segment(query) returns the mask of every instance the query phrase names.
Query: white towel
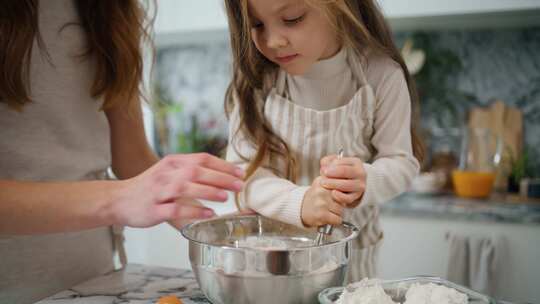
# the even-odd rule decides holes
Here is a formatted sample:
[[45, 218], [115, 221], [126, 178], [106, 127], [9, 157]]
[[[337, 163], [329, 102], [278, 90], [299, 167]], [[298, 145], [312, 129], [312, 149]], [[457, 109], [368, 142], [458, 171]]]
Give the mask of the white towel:
[[447, 279], [455, 283], [465, 286], [469, 286], [469, 249], [468, 238], [460, 235], [451, 234], [447, 234], [447, 239], [449, 242], [449, 256], [447, 268]]
[[476, 290], [485, 294], [492, 295], [495, 290], [495, 274], [494, 276], [495, 268], [495, 246], [493, 238], [471, 238], [469, 241], [469, 286], [474, 290]]
[[503, 239], [493, 236], [489, 237], [481, 236], [465, 236], [452, 233], [448, 234], [449, 248], [449, 256], [447, 272], [447, 279], [458, 284], [468, 287], [481, 293], [493, 296], [497, 286], [497, 278], [502, 273], [499, 266], [504, 249], [503, 244]]

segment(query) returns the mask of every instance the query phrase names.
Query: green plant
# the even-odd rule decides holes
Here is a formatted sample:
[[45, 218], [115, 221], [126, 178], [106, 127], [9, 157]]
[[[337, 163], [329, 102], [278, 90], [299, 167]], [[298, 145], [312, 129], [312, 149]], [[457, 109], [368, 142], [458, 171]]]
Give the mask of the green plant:
[[182, 105], [173, 101], [159, 84], [155, 82], [153, 89], [151, 107], [154, 114], [154, 122], [156, 138], [155, 146], [158, 154], [162, 156], [166, 154], [170, 149], [170, 147], [168, 139], [170, 135], [170, 129], [167, 123], [167, 117], [172, 113], [178, 113], [182, 112]]
[[512, 163], [512, 167], [510, 175], [510, 177], [514, 179], [515, 182], [519, 183], [520, 180], [524, 178], [531, 177], [532, 177], [529, 159], [529, 153], [527, 149], [523, 149], [525, 150], [516, 158], [514, 156]]
[[[154, 87], [152, 105], [155, 119], [156, 139], [156, 149], [158, 154], [162, 156], [169, 153], [187, 153], [206, 152], [221, 157], [228, 141], [220, 135], [212, 135], [209, 131], [216, 126], [201, 125], [199, 120], [196, 114], [188, 115], [184, 110], [184, 103], [180, 101], [176, 101], [167, 94], [166, 90], [156, 83]], [[179, 123], [174, 128], [169, 125], [171, 120], [175, 120]], [[188, 124], [182, 124], [185, 120]]]
[[227, 140], [217, 135], [211, 135], [201, 131], [198, 119], [196, 115], [192, 115], [190, 118], [190, 125], [189, 132], [186, 133], [180, 132], [176, 135], [178, 146], [178, 152], [183, 153], [187, 153], [206, 152], [218, 156], [222, 156], [223, 149], [226, 148]]
[[417, 84], [421, 105], [422, 117], [432, 118], [440, 127], [458, 127], [462, 125], [464, 117], [461, 116], [464, 110], [477, 102], [477, 98], [473, 94], [458, 89], [453, 81], [454, 77], [464, 69], [463, 64], [458, 55], [449, 49], [442, 48], [437, 45], [436, 36], [423, 32], [416, 32], [411, 35], [415, 46], [425, 52], [426, 56], [425, 64], [418, 74], [414, 78]]

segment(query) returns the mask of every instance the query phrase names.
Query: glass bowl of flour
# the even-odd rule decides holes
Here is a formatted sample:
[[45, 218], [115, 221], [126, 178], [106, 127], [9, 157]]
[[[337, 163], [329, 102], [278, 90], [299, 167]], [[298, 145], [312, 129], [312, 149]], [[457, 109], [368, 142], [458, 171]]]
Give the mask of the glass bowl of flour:
[[346, 223], [334, 227], [332, 232], [323, 245], [316, 246], [317, 231], [304, 229], [257, 215], [229, 216], [200, 221], [187, 226], [182, 229], [183, 236], [188, 239], [190, 262], [200, 287], [208, 299], [214, 304], [245, 304], [249, 303], [266, 304], [280, 303], [309, 304], [317, 303], [318, 294], [327, 287], [343, 285], [351, 253], [351, 243], [358, 235], [358, 230], [354, 225]]
[[324, 304], [439, 304], [495, 304], [498, 302], [487, 296], [462, 286], [440, 278], [434, 277], [415, 277], [406, 279], [390, 280], [366, 279], [349, 285], [345, 287], [335, 287], [326, 289], [319, 294], [319, 303]]

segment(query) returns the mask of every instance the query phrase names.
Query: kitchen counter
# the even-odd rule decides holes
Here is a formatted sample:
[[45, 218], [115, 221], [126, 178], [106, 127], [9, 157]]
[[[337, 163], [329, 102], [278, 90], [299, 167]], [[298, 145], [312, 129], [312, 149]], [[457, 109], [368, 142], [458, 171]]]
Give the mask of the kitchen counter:
[[192, 271], [170, 268], [139, 265], [137, 264], [129, 264], [126, 269], [95, 278], [36, 303], [37, 304], [149, 304], [156, 303], [159, 298], [166, 295], [175, 295], [182, 300], [183, 304], [191, 304], [210, 303], [205, 297], [199, 288]]
[[425, 195], [410, 193], [406, 193], [387, 203], [381, 205], [381, 215], [398, 216], [423, 217], [437, 219], [477, 221], [493, 222], [498, 223], [506, 223], [529, 224], [540, 225], [540, 203], [513, 202], [510, 198], [495, 195], [485, 200], [480, 200], [460, 198], [452, 195]]
[[[378, 258], [378, 276], [387, 279], [401, 278], [419, 275], [446, 277], [449, 268], [461, 271], [466, 275], [470, 264], [457, 262], [453, 257], [476, 255], [478, 261], [484, 261], [486, 268], [491, 256], [497, 265], [490, 272], [497, 282], [497, 287], [491, 295], [496, 298], [507, 300], [516, 303], [540, 303], [540, 290], [537, 285], [540, 280], [540, 264], [537, 259], [540, 255], [540, 205], [533, 203], [512, 202], [512, 197], [492, 197], [487, 200], [472, 200], [460, 198], [450, 195], [428, 196], [408, 193], [382, 206], [380, 219], [384, 237]], [[451, 242], [454, 236], [468, 242]]]

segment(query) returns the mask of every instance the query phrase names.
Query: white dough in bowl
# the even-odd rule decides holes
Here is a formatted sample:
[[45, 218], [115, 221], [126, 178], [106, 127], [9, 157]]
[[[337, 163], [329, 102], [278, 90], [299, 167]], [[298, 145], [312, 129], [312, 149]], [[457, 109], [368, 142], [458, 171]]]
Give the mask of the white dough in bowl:
[[[468, 304], [468, 296], [452, 288], [432, 283], [422, 284], [416, 283], [408, 287], [403, 304]], [[364, 279], [362, 281], [348, 285], [343, 292], [335, 304], [400, 304], [399, 300], [394, 301], [389, 294], [387, 294], [379, 280], [373, 279], [372, 280]]]
[[381, 285], [367, 279], [365, 279], [347, 287], [344, 291], [340, 297], [336, 302], [336, 304], [396, 304], [389, 295], [387, 295]]
[[406, 300], [404, 304], [451, 304], [468, 304], [468, 296], [454, 289], [431, 283], [427, 284], [414, 284], [410, 286], [406, 294]]

